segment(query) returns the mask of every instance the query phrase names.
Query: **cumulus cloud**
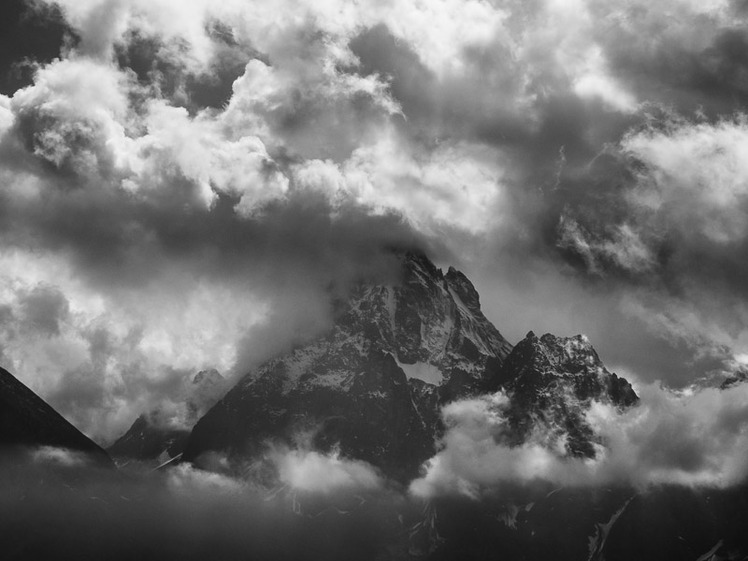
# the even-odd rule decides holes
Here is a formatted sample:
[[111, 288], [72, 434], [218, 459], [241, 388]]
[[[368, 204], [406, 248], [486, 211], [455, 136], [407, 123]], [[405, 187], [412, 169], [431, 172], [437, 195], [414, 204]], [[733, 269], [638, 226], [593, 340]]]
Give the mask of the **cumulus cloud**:
[[341, 458], [339, 452], [333, 451], [325, 455], [312, 450], [292, 449], [275, 449], [271, 454], [271, 459], [277, 468], [279, 481], [294, 490], [310, 493], [320, 493], [325, 494], [342, 491], [372, 491], [380, 489], [383, 485], [383, 481], [373, 467], [364, 462]]
[[[546, 331], [578, 322], [620, 363], [681, 386], [696, 374], [707, 353], [715, 362], [748, 352], [743, 306], [742, 111], [746, 99], [745, 12], [732, 2], [548, 0], [498, 3], [476, 0], [366, 2], [228, 1], [63, 0], [34, 3], [33, 20], [52, 22], [60, 39], [55, 58], [41, 42], [28, 53], [32, 73], [0, 99], [0, 222], [3, 262], [1, 351], [6, 365], [86, 430], [110, 439], [141, 411], [167, 399], [181, 375], [209, 366], [232, 374], [323, 331], [330, 323], [330, 303], [356, 281], [390, 275], [385, 246], [425, 246], [440, 260], [482, 275], [487, 313], [504, 332]], [[537, 286], [547, 294], [538, 307]]]
[[649, 129], [627, 135], [622, 142], [622, 150], [644, 164], [645, 168], [637, 179], [640, 187], [633, 195], [634, 201], [652, 212], [655, 220], [661, 220], [671, 227], [687, 226], [681, 233], [690, 242], [701, 238], [707, 243], [721, 246], [742, 240], [746, 235], [746, 219], [744, 210], [746, 199], [746, 153], [748, 149], [748, 124], [745, 117], [741, 115], [733, 119], [712, 123], [675, 122], [663, 130]]
[[89, 463], [90, 459], [83, 453], [60, 448], [46, 446], [35, 450], [31, 454], [33, 462], [55, 466], [72, 467], [80, 467], [85, 466]]
[[677, 393], [657, 385], [644, 385], [639, 388], [641, 403], [622, 412], [611, 405], [593, 402], [586, 419], [600, 439], [594, 458], [573, 458], [565, 455], [563, 437], [547, 433], [539, 425], [523, 444], [514, 447], [504, 443], [501, 436], [506, 422], [503, 411], [508, 399], [501, 393], [476, 399], [455, 402], [443, 408], [443, 417], [447, 427], [440, 452], [426, 463], [425, 475], [411, 483], [410, 491], [418, 497], [459, 494], [476, 498], [495, 491], [502, 483], [530, 484], [540, 481], [572, 487], [624, 484], [643, 488], [663, 484], [723, 488], [742, 483], [748, 475], [748, 462], [745, 457], [748, 422], [748, 386], [741, 384], [724, 389], [692, 387]]
[[340, 167], [330, 161], [310, 160], [295, 170], [299, 183], [315, 191], [327, 191], [333, 198], [350, 199], [379, 213], [395, 210], [402, 214], [415, 228], [433, 235], [450, 228], [473, 233], [480, 233], [492, 228], [502, 219], [497, 213], [503, 196], [501, 154], [483, 146], [460, 143], [440, 146], [429, 153], [410, 146], [392, 134], [385, 134], [372, 144], [360, 147]]
[[651, 332], [657, 336], [685, 342], [697, 353], [711, 352], [718, 354], [742, 353], [745, 345], [745, 334], [741, 324], [745, 316], [743, 281], [746, 272], [738, 256], [746, 242], [745, 184], [744, 179], [745, 119], [742, 115], [713, 122], [686, 120], [669, 116], [626, 134], [618, 147], [607, 149], [608, 165], [618, 173], [617, 183], [600, 187], [599, 200], [568, 206], [562, 213], [558, 227], [558, 246], [573, 253], [588, 271], [603, 278], [622, 277], [633, 280], [639, 287], [629, 291], [622, 302], [626, 313], [637, 315], [651, 327]]

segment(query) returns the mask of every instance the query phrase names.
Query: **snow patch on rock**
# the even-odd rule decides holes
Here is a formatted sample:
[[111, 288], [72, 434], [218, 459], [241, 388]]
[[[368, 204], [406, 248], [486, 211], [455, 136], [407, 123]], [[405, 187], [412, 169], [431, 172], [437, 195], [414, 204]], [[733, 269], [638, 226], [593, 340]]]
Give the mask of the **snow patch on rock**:
[[419, 362], [412, 364], [406, 364], [398, 361], [398, 365], [403, 371], [408, 379], [418, 379], [430, 384], [437, 386], [440, 385], [444, 377], [441, 371], [437, 366], [423, 362]]

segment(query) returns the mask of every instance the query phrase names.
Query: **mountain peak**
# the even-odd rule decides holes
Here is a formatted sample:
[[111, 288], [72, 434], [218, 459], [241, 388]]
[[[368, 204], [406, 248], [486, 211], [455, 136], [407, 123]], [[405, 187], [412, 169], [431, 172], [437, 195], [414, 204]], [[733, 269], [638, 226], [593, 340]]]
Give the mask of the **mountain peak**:
[[464, 303], [470, 310], [476, 312], [480, 310], [480, 299], [479, 295], [471, 281], [461, 272], [450, 266], [445, 277], [446, 282], [453, 291]]
[[198, 386], [214, 386], [223, 384], [225, 381], [224, 377], [215, 369], [200, 370], [192, 379], [192, 384]]
[[397, 254], [402, 260], [401, 282], [388, 284], [361, 284], [353, 289], [348, 300], [341, 305], [334, 326], [328, 334], [283, 356], [279, 356], [249, 373], [214, 407], [196, 424], [185, 453], [186, 459], [193, 459], [206, 450], [243, 450], [259, 446], [258, 439], [271, 435], [287, 438], [300, 423], [321, 426], [317, 441], [326, 442], [339, 431], [334, 415], [355, 423], [344, 432], [363, 440], [376, 424], [394, 440], [389, 445], [377, 444], [380, 450], [374, 457], [357, 451], [360, 442], [353, 437], [341, 443], [341, 450], [359, 457], [363, 454], [377, 466], [390, 469], [399, 461], [392, 455], [407, 440], [414, 451], [397, 471], [414, 474], [421, 462], [434, 453], [434, 438], [440, 422], [439, 407], [445, 402], [483, 392], [490, 376], [510, 352], [511, 346], [481, 312], [478, 295], [470, 281], [455, 269], [450, 269], [445, 276], [422, 252], [409, 251]]
[[560, 337], [548, 333], [539, 338], [532, 332], [513, 348], [481, 312], [478, 293], [465, 275], [450, 266], [445, 276], [423, 253], [411, 251], [399, 254], [403, 265], [399, 284], [361, 284], [353, 289], [330, 332], [317, 340], [271, 360], [250, 372], [196, 423], [185, 449], [184, 458], [193, 462], [209, 450], [249, 456], [259, 453], [268, 438], [290, 443], [296, 433], [314, 428], [313, 445], [323, 450], [337, 447], [343, 455], [368, 461], [394, 478], [411, 477], [425, 460], [436, 452], [436, 441], [444, 429], [440, 409], [446, 403], [500, 389], [506, 392], [512, 402], [508, 416], [513, 432], [513, 442], [520, 444], [538, 421], [564, 441], [570, 455], [594, 456], [596, 443], [592, 429], [586, 422], [586, 411], [593, 399], [625, 407], [638, 401], [629, 383], [608, 371], [585, 336]]
[[[609, 379], [623, 380], [630, 390], [623, 393], [621, 405], [630, 405], [639, 400], [627, 382], [608, 371], [586, 335], [580, 334], [569, 337], [561, 337], [547, 333], [538, 338], [531, 330], [525, 338], [516, 345], [506, 361], [497, 386], [514, 386], [526, 377], [555, 378], [584, 377], [605, 381]], [[604, 399], [606, 395], [596, 396]]]
[[509, 395], [512, 405], [509, 415], [515, 443], [522, 442], [539, 422], [549, 434], [565, 435], [567, 451], [571, 455], [591, 457], [595, 455], [595, 438], [592, 430], [586, 420], [585, 412], [593, 400], [612, 404], [620, 408], [628, 407], [637, 403], [639, 399], [628, 381], [608, 371], [586, 336], [560, 337], [548, 333], [539, 338], [531, 332], [515, 346], [496, 376], [493, 389], [505, 391]]
[[139, 416], [126, 432], [109, 447], [108, 451], [113, 458], [146, 461], [163, 461], [174, 457], [182, 452], [192, 427], [202, 415], [222, 397], [226, 390], [226, 380], [215, 368], [198, 371], [190, 380], [185, 380], [183, 393], [180, 397], [182, 401], [177, 401], [177, 407], [169, 410], [168, 414], [161, 408], [157, 407]]

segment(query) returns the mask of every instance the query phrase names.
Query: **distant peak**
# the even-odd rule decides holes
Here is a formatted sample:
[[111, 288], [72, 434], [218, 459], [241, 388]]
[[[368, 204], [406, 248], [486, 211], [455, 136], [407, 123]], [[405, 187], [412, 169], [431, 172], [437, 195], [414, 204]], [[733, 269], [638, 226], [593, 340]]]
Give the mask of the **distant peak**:
[[200, 370], [194, 377], [192, 381], [192, 385], [200, 385], [221, 383], [225, 381], [222, 375], [215, 369]]

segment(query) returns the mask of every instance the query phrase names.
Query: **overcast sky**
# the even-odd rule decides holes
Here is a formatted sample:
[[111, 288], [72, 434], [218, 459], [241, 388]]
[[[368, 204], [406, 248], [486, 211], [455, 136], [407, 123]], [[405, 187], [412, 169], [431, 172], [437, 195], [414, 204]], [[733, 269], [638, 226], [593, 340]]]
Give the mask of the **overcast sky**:
[[440, 266], [456, 265], [477, 284], [486, 314], [513, 344], [527, 332], [586, 333], [610, 369], [645, 384], [658, 380], [677, 388], [748, 362], [748, 117], [748, 2], [733, 0], [403, 0], [349, 2], [344, 0], [65, 0], [60, 2], [5, 0], [0, 27], [0, 362], [89, 434], [105, 441], [122, 432], [139, 413], [169, 397], [198, 369], [214, 367], [229, 376], [329, 326], [328, 302], [360, 278], [379, 280], [388, 276], [387, 246], [423, 247]]

